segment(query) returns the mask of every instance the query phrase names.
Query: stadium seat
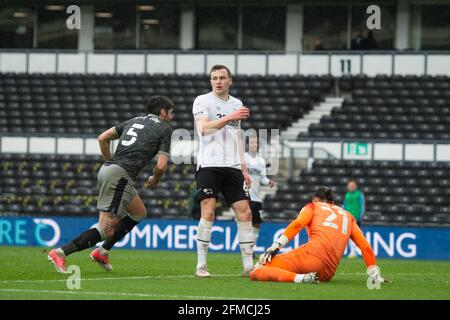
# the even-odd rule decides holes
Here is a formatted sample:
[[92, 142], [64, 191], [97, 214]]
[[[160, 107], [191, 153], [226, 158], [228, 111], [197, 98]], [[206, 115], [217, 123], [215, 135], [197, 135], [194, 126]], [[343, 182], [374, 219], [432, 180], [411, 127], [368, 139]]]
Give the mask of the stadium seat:
[[[96, 204], [98, 192], [97, 185], [97, 172], [102, 163], [102, 157], [82, 155], [24, 154], [0, 153], [0, 174], [2, 178], [0, 182], [0, 215], [20, 214], [35, 215], [89, 216], [98, 214]], [[188, 208], [189, 202], [189, 194], [195, 186], [195, 165], [178, 165], [170, 164], [167, 171], [156, 189], [148, 189], [144, 187], [150, 172], [149, 168], [143, 170], [136, 180], [136, 187], [148, 209], [150, 219], [162, 217], [173, 219], [184, 219], [189, 218]], [[222, 211], [222, 203], [216, 213], [220, 215]]]
[[319, 159], [314, 161], [311, 169], [304, 169], [299, 176], [290, 178], [285, 184], [280, 184], [276, 194], [267, 196], [264, 201], [264, 207], [269, 217], [277, 218], [294, 209], [298, 210], [309, 201], [315, 189], [322, 184], [333, 186], [336, 197], [336, 203], [342, 204], [346, 181], [351, 177], [356, 179], [365, 195], [367, 212], [363, 219], [363, 223], [379, 225], [389, 224], [409, 226], [431, 225], [440, 226], [448, 226], [450, 217], [450, 205], [449, 170], [443, 170], [449, 164], [443, 162], [397, 161], [345, 160], [329, 159]]
[[[173, 124], [173, 128], [183, 128], [193, 131], [192, 104], [196, 96], [210, 91], [210, 87], [205, 75], [127, 75], [119, 74], [106, 76], [99, 74], [26, 74], [4, 73], [0, 75], [0, 112], [1, 118], [0, 127], [2, 132], [52, 133], [65, 134], [96, 134], [132, 117], [145, 113], [145, 99], [151, 95], [157, 94], [168, 95], [176, 102], [176, 116]], [[231, 93], [242, 100], [244, 104], [253, 110], [257, 110], [245, 125], [248, 128], [284, 129], [312, 108], [312, 104], [322, 99], [332, 88], [333, 80], [330, 76], [249, 76], [235, 76]]]
[[330, 116], [323, 117], [319, 124], [310, 126], [309, 131], [298, 136], [300, 140], [309, 137], [363, 138], [368, 139], [401, 139], [424, 140], [448, 140], [450, 136], [450, 96], [449, 92], [450, 82], [450, 77], [424, 76], [417, 77], [403, 76], [378, 76], [374, 77], [360, 76], [343, 76], [338, 81], [340, 89], [351, 94], [351, 98], [345, 100], [343, 106], [334, 108]]

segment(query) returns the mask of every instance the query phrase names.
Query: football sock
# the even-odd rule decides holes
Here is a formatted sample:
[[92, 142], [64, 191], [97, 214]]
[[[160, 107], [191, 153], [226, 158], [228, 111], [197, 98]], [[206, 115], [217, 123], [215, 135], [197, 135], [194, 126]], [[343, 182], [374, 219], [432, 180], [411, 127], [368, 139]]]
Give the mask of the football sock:
[[253, 227], [254, 245], [255, 244], [256, 246], [257, 242], [257, 241], [259, 237], [260, 228]]
[[115, 243], [119, 241], [121, 239], [129, 232], [134, 228], [134, 226], [138, 224], [138, 222], [133, 220], [130, 216], [127, 215], [120, 220], [115, 227], [115, 229], [112, 236], [110, 237], [102, 244], [102, 248], [106, 250], [103, 252], [111, 250]]
[[99, 249], [101, 255], [107, 255], [109, 254], [109, 250], [104, 249], [101, 245], [101, 247]]
[[[289, 271], [276, 267], [267, 267], [263, 266], [263, 267], [253, 270], [250, 274], [251, 280], [268, 281], [285, 282], [296, 282], [298, 276], [296, 273]], [[300, 281], [304, 278], [302, 277]]]
[[241, 251], [242, 258], [244, 270], [251, 270], [253, 267], [253, 253], [254, 239], [252, 229], [252, 221], [247, 222], [243, 222], [237, 221], [238, 231], [238, 239]]
[[95, 227], [86, 231], [81, 234], [76, 238], [61, 247], [62, 250], [66, 256], [67, 256], [75, 252], [81, 251], [93, 246], [102, 240], [99, 232]]
[[201, 267], [202, 265], [206, 265], [206, 258], [211, 238], [211, 231], [213, 224], [213, 222], [208, 221], [204, 219], [200, 219], [198, 226], [197, 237], [197, 251], [198, 257], [197, 268]]
[[99, 223], [98, 223], [93, 227], [97, 229], [100, 234], [102, 241], [107, 239], [107, 238], [104, 231], [101, 227]]

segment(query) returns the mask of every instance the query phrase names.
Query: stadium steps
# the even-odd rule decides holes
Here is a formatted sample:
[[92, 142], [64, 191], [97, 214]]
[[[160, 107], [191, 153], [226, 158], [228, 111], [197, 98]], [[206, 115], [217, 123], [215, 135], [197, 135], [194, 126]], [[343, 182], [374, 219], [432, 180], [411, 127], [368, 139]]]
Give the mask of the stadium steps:
[[300, 118], [284, 131], [281, 134], [281, 138], [285, 140], [296, 140], [297, 136], [301, 133], [307, 132], [311, 124], [315, 123], [319, 123], [321, 118], [326, 115], [330, 115], [333, 108], [337, 108], [341, 107], [345, 99], [341, 97], [328, 97], [324, 101], [319, 103], [315, 105], [311, 111], [307, 113], [304, 117]]

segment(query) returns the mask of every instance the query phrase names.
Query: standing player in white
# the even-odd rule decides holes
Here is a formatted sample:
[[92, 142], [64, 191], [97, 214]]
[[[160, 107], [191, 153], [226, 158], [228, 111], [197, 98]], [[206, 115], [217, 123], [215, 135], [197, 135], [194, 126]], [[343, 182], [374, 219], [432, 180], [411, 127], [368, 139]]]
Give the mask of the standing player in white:
[[260, 228], [262, 221], [261, 215], [262, 207], [262, 197], [260, 193], [260, 189], [261, 185], [268, 185], [271, 189], [274, 184], [272, 180], [268, 179], [266, 172], [266, 164], [265, 159], [258, 154], [258, 137], [256, 136], [249, 136], [248, 141], [248, 151], [244, 155], [245, 160], [252, 182], [252, 187], [250, 190], [250, 206], [252, 214], [252, 220], [254, 240], [255, 246], [259, 235]]
[[210, 75], [210, 81], [212, 88], [212, 92], [198, 96], [193, 103], [193, 114], [199, 139], [199, 149], [197, 159], [197, 167], [196, 180], [201, 209], [201, 218], [198, 226], [197, 241], [198, 260], [195, 275], [199, 277], [209, 277], [206, 258], [211, 238], [211, 230], [214, 222], [217, 197], [219, 192], [224, 196], [225, 200], [233, 209], [236, 215], [238, 230], [238, 237], [243, 263], [243, 276], [248, 276], [253, 267], [253, 249], [254, 241], [252, 231], [252, 217], [249, 205], [248, 191], [251, 181], [245, 162], [241, 131], [240, 121], [248, 118], [250, 112], [248, 108], [244, 107], [241, 101], [229, 95], [229, 89], [232, 83], [231, 72], [226, 66], [216, 65], [211, 68]]

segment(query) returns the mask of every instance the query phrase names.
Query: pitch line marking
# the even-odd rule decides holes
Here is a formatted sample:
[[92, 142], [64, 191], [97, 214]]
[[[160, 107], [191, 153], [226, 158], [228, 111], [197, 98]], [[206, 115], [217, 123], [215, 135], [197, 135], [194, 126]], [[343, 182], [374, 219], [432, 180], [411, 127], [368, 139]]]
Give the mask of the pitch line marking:
[[[84, 278], [80, 279], [83, 281], [91, 281], [114, 280], [141, 280], [150, 279], [156, 280], [161, 279], [194, 278], [196, 277], [193, 275], [162, 275], [158, 276], [138, 276], [122, 277]], [[25, 280], [21, 280], [17, 279], [15, 280], [0, 280], [0, 284], [3, 283], [5, 284], [10, 283], [36, 283], [59, 282], [64, 282], [68, 279], [47, 279]], [[336, 276], [362, 276], [367, 274], [365, 273], [359, 273], [361, 272], [353, 273], [337, 273]], [[213, 274], [211, 278], [228, 277], [239, 277], [239, 274]], [[424, 275], [424, 273], [413, 272], [415, 273], [395, 273], [395, 275]], [[425, 273], [428, 275], [441, 275], [447, 273]]]
[[[195, 275], [161, 275], [159, 276], [140, 276], [120, 277], [86, 278], [81, 278], [81, 281], [91, 281], [112, 280], [136, 280], [153, 279], [158, 280], [156, 279], [187, 278], [195, 278]], [[1, 280], [0, 283], [36, 283], [57, 282], [64, 282], [68, 279], [38, 279], [36, 280]], [[214, 274], [210, 277], [238, 277], [238, 274]]]
[[0, 292], [23, 293], [37, 293], [60, 294], [90, 295], [113, 296], [140, 297], [149, 298], [154, 298], [158, 297], [169, 298], [195, 299], [202, 299], [239, 300], [262, 300], [262, 298], [255, 298], [235, 297], [213, 296], [202, 296], [188, 295], [166, 294], [156, 294], [138, 293], [116, 292], [108, 292], [76, 291], [52, 290], [45, 290], [23, 289], [0, 289]]

